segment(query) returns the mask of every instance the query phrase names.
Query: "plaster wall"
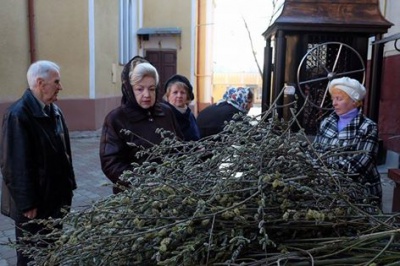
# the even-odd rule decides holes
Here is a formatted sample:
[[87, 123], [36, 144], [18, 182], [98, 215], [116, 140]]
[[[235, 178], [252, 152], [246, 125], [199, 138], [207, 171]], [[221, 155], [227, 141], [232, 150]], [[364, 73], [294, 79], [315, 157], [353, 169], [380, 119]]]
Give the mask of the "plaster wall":
[[94, 63], [95, 61], [95, 82], [94, 87], [95, 89], [94, 98], [112, 97], [121, 95], [120, 84], [121, 86], [120, 77], [122, 66], [118, 64], [119, 48], [118, 46], [119, 42], [119, 34], [118, 29], [119, 21], [119, 10], [118, 1], [100, 0], [94, 0], [94, 16], [95, 20], [94, 27], [95, 37], [94, 42], [95, 49], [94, 54], [95, 58]]
[[27, 86], [26, 77], [26, 72], [30, 62], [29, 41], [27, 1], [2, 0], [0, 4], [0, 89], [0, 104], [13, 100], [21, 96], [24, 90]]
[[[45, 59], [54, 61], [61, 66], [61, 80], [63, 87], [57, 103], [63, 110], [70, 130], [94, 130], [100, 128], [106, 114], [120, 102], [120, 74], [121, 68], [118, 64], [118, 46], [119, 38], [118, 33], [119, 5], [118, 1], [98, 0], [67, 0], [37, 0], [33, 1], [34, 7], [34, 28], [35, 36], [34, 40], [36, 57], [37, 60]], [[21, 96], [24, 90], [28, 86], [26, 80], [26, 71], [30, 64], [28, 6], [26, 1], [2, 0], [0, 10], [0, 112], [1, 116], [9, 105]]]
[[47, 0], [34, 1], [35, 5], [35, 18], [37, 59], [45, 59], [57, 62], [61, 68], [61, 79], [64, 89], [59, 98], [81, 98], [88, 97], [89, 93], [88, 89], [89, 79], [89, 55], [88, 22], [88, 1], [74, 0], [65, 1], [55, 0], [51, 1]]
[[168, 0], [145, 0], [143, 3], [143, 23], [142, 27], [148, 28], [155, 27], [179, 27], [182, 31], [181, 36], [160, 36], [152, 35], [148, 43], [144, 43], [144, 49], [177, 49], [177, 73], [192, 78], [194, 69], [194, 49], [193, 45], [194, 41], [194, 33], [195, 29], [193, 23], [194, 22], [192, 10], [196, 1]]

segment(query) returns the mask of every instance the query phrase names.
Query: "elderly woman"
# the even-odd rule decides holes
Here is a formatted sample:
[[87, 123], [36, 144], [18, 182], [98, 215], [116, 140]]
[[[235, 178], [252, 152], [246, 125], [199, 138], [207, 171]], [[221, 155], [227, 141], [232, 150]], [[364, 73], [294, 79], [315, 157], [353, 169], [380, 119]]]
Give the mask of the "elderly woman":
[[222, 131], [225, 125], [225, 122], [228, 122], [234, 119], [234, 115], [239, 113], [243, 114], [247, 114], [253, 105], [254, 96], [252, 90], [247, 87], [229, 87], [226, 91], [221, 100], [215, 104], [209, 106], [202, 110], [199, 114], [197, 118], [197, 122], [200, 129], [200, 134], [202, 138], [212, 135], [217, 134]]
[[165, 94], [164, 98], [173, 111], [177, 120], [181, 130], [184, 136], [184, 141], [196, 141], [200, 139], [200, 134], [196, 119], [191, 110], [188, 106], [190, 102], [194, 99], [193, 88], [189, 81], [186, 77], [177, 74], [169, 78], [165, 85]]
[[[378, 149], [378, 133], [377, 124], [363, 115], [361, 108], [366, 92], [365, 87], [356, 80], [348, 77], [342, 77], [331, 81], [329, 85], [329, 90], [334, 108], [334, 112], [327, 117], [321, 122], [319, 130], [314, 142], [317, 152], [331, 154], [327, 160], [328, 164], [347, 173], [356, 181], [364, 185], [380, 204], [382, 196], [382, 191], [380, 177], [376, 165], [376, 160]], [[337, 150], [341, 152], [335, 154], [332, 150]]]
[[[157, 102], [159, 76], [155, 67], [142, 58], [137, 56], [127, 63], [124, 68], [121, 75], [122, 83], [122, 98], [121, 105], [112, 111], [106, 116], [104, 121], [100, 143], [100, 153], [101, 166], [104, 173], [112, 182], [127, 185], [122, 183], [119, 178], [124, 171], [132, 169], [131, 163], [135, 162], [141, 164], [147, 159], [143, 156], [137, 157], [138, 152], [162, 141], [162, 136], [155, 131], [160, 128], [173, 132], [180, 138], [183, 138], [173, 112], [165, 105]], [[113, 193], [118, 193], [120, 190], [117, 186], [113, 188]], [[129, 130], [133, 134], [126, 134], [121, 130]]]

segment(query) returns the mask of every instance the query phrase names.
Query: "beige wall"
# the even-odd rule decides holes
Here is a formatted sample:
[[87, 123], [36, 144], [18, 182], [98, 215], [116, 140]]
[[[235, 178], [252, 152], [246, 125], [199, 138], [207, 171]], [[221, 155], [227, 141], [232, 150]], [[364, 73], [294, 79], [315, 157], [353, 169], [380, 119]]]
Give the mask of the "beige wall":
[[88, 38], [88, 10], [87, 1], [73, 0], [66, 1], [58, 0], [48, 1], [50, 0], [40, 0], [35, 2], [35, 17], [36, 37], [37, 59], [47, 59], [57, 62], [61, 68], [61, 78], [64, 89], [61, 95], [62, 98], [81, 97], [88, 97], [88, 63], [89, 59]]
[[[177, 72], [188, 77], [192, 76], [193, 65], [194, 61], [192, 58], [193, 47], [192, 46], [192, 38], [194, 38], [194, 31], [191, 12], [192, 4], [196, 1], [186, 0], [143, 0], [143, 27], [178, 27], [182, 29], [181, 40], [181, 49], [177, 47]], [[174, 37], [174, 46], [178, 46], [179, 40]], [[152, 36], [152, 38], [157, 38], [157, 36]], [[154, 42], [158, 44], [158, 41]]]
[[[37, 60], [44, 59], [55, 61], [60, 65], [62, 82], [64, 89], [59, 99], [88, 98], [90, 93], [90, 67], [95, 67], [95, 97], [100, 97], [118, 94], [120, 81], [119, 75], [120, 71], [118, 64], [118, 1], [98, 0], [94, 1], [94, 45], [95, 49], [94, 56], [94, 66], [90, 66], [89, 19], [88, 1], [76, 0], [35, 0], [34, 4], [35, 18], [34, 16], [36, 57]], [[1, 35], [0, 46], [0, 86], [8, 85], [0, 90], [0, 101], [6, 101], [16, 99], [22, 94], [22, 90], [26, 87], [26, 71], [30, 63], [27, 1], [2, 0], [0, 10], [0, 31]], [[112, 82], [112, 64], [117, 65], [116, 82]]]
[[203, 0], [198, 3], [198, 10], [199, 8], [196, 28], [198, 40], [196, 50], [197, 55], [196, 68], [197, 86], [199, 90], [197, 94], [197, 112], [202, 110], [214, 101], [213, 96], [213, 86], [214, 82], [213, 77], [213, 66], [214, 62], [213, 58], [214, 18], [214, 2]]
[[[61, 68], [61, 78], [64, 89], [60, 97], [87, 97], [88, 69], [87, 12], [87, 2], [78, 0], [63, 1], [59, 0], [39, 0], [34, 2], [34, 12], [35, 48], [37, 60], [45, 59], [57, 62]], [[0, 90], [1, 101], [10, 101], [20, 97], [23, 91], [27, 87], [26, 72], [30, 64], [30, 56], [28, 10], [27, 1], [2, 0], [0, 10], [0, 32], [1, 36], [0, 47], [0, 84], [8, 85]]]
[[0, 103], [16, 99], [16, 98], [20, 97], [23, 91], [27, 87], [26, 76], [27, 68], [30, 62], [29, 44], [27, 8], [27, 1], [1, 0], [0, 5]]
[[[96, 0], [94, 2], [93, 22], [90, 21], [88, 1], [76, 0], [62, 1], [64, 0], [43, 0], [37, 1], [37, 10], [43, 10], [37, 20], [38, 58], [50, 58], [60, 64], [62, 68], [62, 78], [63, 84], [68, 92], [64, 92], [65, 98], [94, 98], [108, 96], [112, 96], [119, 93], [119, 77], [118, 72], [113, 74], [117, 76], [115, 84], [112, 81], [112, 64], [118, 65], [118, 1]], [[91, 22], [94, 32], [94, 39], [89, 39], [91, 38], [89, 26]], [[94, 68], [94, 80], [90, 81], [90, 68]], [[90, 51], [94, 57], [94, 65], [90, 65]], [[51, 10], [60, 10], [61, 14], [54, 12], [48, 12], [49, 8]], [[95, 91], [91, 93], [94, 97], [90, 96], [90, 89]], [[94, 46], [94, 51], [89, 50]], [[120, 69], [116, 67], [117, 72]], [[93, 88], [89, 88], [92, 84]]]
[[[62, 107], [69, 126], [71, 130], [93, 130], [101, 127], [104, 117], [112, 108], [119, 104], [120, 98], [120, 66], [118, 66], [118, 34], [119, 10], [118, 1], [101, 0], [86, 1], [78, 0], [34, 0], [34, 17], [36, 60], [45, 59], [57, 62], [61, 68], [61, 79], [64, 90], [60, 93], [58, 104]], [[0, 116], [13, 101], [21, 96], [27, 86], [26, 77], [26, 71], [30, 64], [29, 42], [28, 1], [0, 0]], [[113, 64], [115, 67], [115, 83], [112, 79]], [[91, 2], [94, 8], [89, 7]]]
[[[122, 67], [118, 64], [119, 46], [119, 1], [101, 0], [33, 0], [35, 15], [34, 19], [35, 33], [36, 59], [47, 59], [57, 62], [61, 67], [61, 76], [64, 89], [59, 96], [58, 104], [62, 107], [71, 130], [79, 130], [98, 129], [102, 124], [104, 117], [110, 110], [118, 105], [121, 97], [120, 86], [120, 75]], [[0, 9], [0, 59], [0, 115], [5, 108], [20, 96], [26, 86], [26, 71], [30, 63], [27, 1], [1, 0]], [[197, 96], [197, 77], [202, 78], [196, 71], [201, 66], [203, 70], [206, 63], [203, 59], [196, 66], [196, 36], [198, 28], [196, 20], [198, 1], [194, 0], [139, 0], [135, 3], [141, 3], [143, 14], [135, 16], [139, 22], [139, 27], [180, 27], [182, 31], [180, 38], [172, 36], [163, 36], [167, 39], [164, 43], [155, 41], [155, 47], [144, 47], [152, 49], [163, 48], [164, 44], [177, 50], [177, 72], [190, 78]], [[202, 86], [201, 91], [207, 91], [209, 95], [213, 88], [211, 82], [208, 88]], [[212, 3], [212, 1], [205, 0], [201, 3]], [[161, 36], [150, 36], [156, 38]]]
[[[118, 65], [119, 46], [119, 33], [118, 29], [119, 21], [119, 10], [118, 1], [102, 0], [95, 0], [95, 46], [96, 48], [95, 53], [96, 63], [95, 76], [96, 74], [95, 85], [96, 90], [95, 94], [96, 98], [109, 96], [120, 95], [120, 74], [123, 67]], [[113, 82], [112, 75], [115, 75], [115, 83]], [[113, 74], [113, 64], [116, 71]]]

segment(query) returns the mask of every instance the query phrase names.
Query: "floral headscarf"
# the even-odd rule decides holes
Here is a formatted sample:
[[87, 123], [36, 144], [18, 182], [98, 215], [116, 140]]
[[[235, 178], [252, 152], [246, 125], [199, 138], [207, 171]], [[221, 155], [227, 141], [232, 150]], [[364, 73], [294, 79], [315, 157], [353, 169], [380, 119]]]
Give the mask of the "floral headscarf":
[[220, 100], [217, 104], [221, 103], [222, 102], [226, 102], [231, 105], [243, 112], [246, 113], [248, 112], [249, 99], [249, 95], [251, 90], [249, 87], [231, 87], [229, 88], [228, 88], [223, 96], [222, 100]]

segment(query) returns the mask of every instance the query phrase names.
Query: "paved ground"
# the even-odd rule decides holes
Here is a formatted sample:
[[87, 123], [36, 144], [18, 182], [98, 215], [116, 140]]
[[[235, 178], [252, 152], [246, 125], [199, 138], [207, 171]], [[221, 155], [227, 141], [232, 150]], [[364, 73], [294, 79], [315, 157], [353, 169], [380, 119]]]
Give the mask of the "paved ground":
[[[78, 189], [74, 193], [72, 208], [78, 209], [88, 205], [92, 202], [100, 198], [112, 194], [111, 190], [110, 183], [101, 171], [98, 153], [99, 143], [99, 131], [94, 132], [71, 132], [71, 139], [74, 167], [78, 185]], [[9, 239], [14, 240], [14, 224], [12, 220], [0, 214], [0, 266], [7, 266], [16, 265], [16, 257], [15, 250], [5, 245], [1, 245], [1, 243], [6, 243]], [[387, 168], [381, 167], [383, 186], [384, 192], [383, 203], [385, 212], [390, 212], [392, 203], [393, 183], [386, 178]]]

